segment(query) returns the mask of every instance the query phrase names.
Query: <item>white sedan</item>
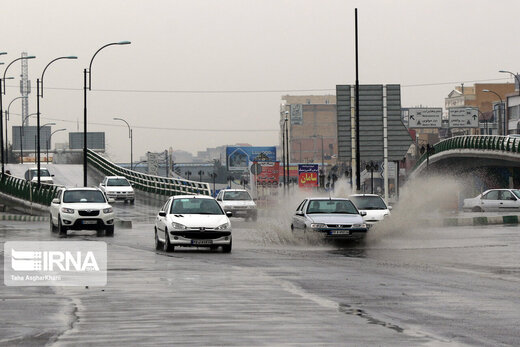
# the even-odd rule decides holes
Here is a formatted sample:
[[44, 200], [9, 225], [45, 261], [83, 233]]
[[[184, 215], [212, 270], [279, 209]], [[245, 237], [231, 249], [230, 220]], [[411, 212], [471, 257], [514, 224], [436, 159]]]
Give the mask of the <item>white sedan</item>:
[[514, 189], [489, 189], [474, 198], [464, 199], [463, 211], [482, 212], [520, 211], [520, 190]]
[[356, 206], [360, 212], [366, 212], [364, 219], [368, 227], [370, 227], [379, 222], [383, 220], [390, 215], [390, 211], [392, 207], [387, 205], [383, 199], [379, 195], [373, 194], [353, 194], [348, 197]]
[[214, 249], [220, 246], [225, 254], [231, 252], [232, 246], [231, 224], [229, 218], [233, 214], [230, 212], [225, 212], [214, 198], [208, 196], [200, 195], [189, 196], [183, 195], [170, 197], [157, 215], [155, 225], [155, 246], [157, 250], [162, 249], [167, 252], [174, 251], [175, 246], [192, 247], [208, 247]]

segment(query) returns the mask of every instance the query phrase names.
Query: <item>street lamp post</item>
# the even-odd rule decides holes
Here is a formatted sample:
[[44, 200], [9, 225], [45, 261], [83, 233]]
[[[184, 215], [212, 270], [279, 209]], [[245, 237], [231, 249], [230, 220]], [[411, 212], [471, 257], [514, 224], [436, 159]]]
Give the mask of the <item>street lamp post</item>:
[[192, 173], [191, 171], [185, 171], [185, 175], [187, 176], [187, 180], [189, 180]]
[[67, 129], [63, 128], [62, 129], [58, 129], [54, 131], [51, 133], [50, 134], [47, 140], [47, 144], [46, 159], [47, 164], [48, 164], [49, 152], [49, 147], [51, 143], [51, 139], [53, 134], [57, 132], [64, 131]]
[[202, 175], [204, 175], [204, 171], [200, 170], [198, 172], [199, 178], [199, 182], [202, 182]]
[[121, 118], [112, 118], [115, 120], [119, 120], [123, 122], [127, 125], [129, 131], [130, 145], [130, 160], [131, 170], [133, 170], [133, 132], [128, 122], [125, 120]]
[[217, 174], [213, 172], [213, 173], [210, 174], [211, 179], [212, 177], [213, 183], [213, 197], [217, 196], [216, 195], [216, 180]]
[[37, 79], [37, 160], [37, 169], [38, 185], [40, 185], [40, 165], [41, 167], [40, 154], [41, 150], [40, 145], [40, 98], [43, 98], [44, 82], [44, 75], [48, 67], [54, 62], [58, 60], [67, 59], [77, 59], [77, 56], [61, 56], [50, 61], [45, 67], [41, 75], [41, 79]]
[[[6, 84], [5, 83], [6, 73], [9, 68], [13, 63], [22, 59], [34, 59], [36, 56], [28, 56], [24, 57], [20, 57], [10, 62], [7, 66], [4, 71], [3, 78], [0, 78], [0, 118], [3, 117], [3, 113], [2, 96], [6, 94], [5, 85], [2, 88], [2, 83]], [[4, 149], [3, 129], [2, 128], [4, 120], [0, 119], [0, 140], [1, 166], [1, 171], [3, 175], [5, 172]], [[5, 52], [0, 52], [0, 56], [6, 54]]]
[[[97, 54], [103, 49], [110, 46], [115, 45], [123, 45], [130, 44], [130, 41], [123, 41], [117, 42], [107, 44], [98, 49], [94, 54], [91, 59], [88, 69], [84, 69], [84, 131], [83, 142], [84, 140], [83, 149], [83, 160], [84, 186], [87, 187], [87, 89], [91, 91], [91, 69], [93, 61]], [[87, 74], [88, 76], [88, 86], [87, 83]]]
[[12, 100], [9, 104], [5, 114], [5, 128], [6, 126], [5, 133], [5, 141], [6, 145], [5, 152], [5, 162], [7, 163], [9, 162], [8, 155], [8, 121], [10, 117], [10, 108], [14, 101], [18, 99], [27, 98], [27, 96], [20, 96], [22, 97], [17, 97]]
[[520, 94], [520, 81], [518, 75], [510, 71], [504, 70], [499, 70], [500, 73], [508, 73], [513, 76], [514, 76], [516, 80], [519, 84], [519, 96]]
[[[494, 94], [500, 99], [499, 116], [499, 123], [498, 125], [500, 130], [501, 128], [502, 135], [506, 135], [506, 116], [505, 112], [502, 112], [503, 102], [503, 101], [500, 95], [494, 91], [488, 89], [484, 89], [481, 91], [486, 92], [492, 93]], [[503, 126], [502, 125], [502, 124], [500, 124], [502, 120]]]

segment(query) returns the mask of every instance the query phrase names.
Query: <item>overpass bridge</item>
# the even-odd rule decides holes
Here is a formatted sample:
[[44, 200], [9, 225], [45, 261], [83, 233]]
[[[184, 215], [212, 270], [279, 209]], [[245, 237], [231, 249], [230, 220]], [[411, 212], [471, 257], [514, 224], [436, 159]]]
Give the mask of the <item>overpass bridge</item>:
[[[7, 169], [11, 171], [12, 175], [0, 174], [0, 201], [7, 204], [16, 206], [21, 210], [33, 214], [45, 214], [58, 188], [62, 186], [82, 186], [83, 169], [82, 165], [55, 165], [50, 169], [56, 176], [55, 185], [39, 185], [26, 181], [23, 177], [25, 170], [34, 165], [21, 164], [19, 165], [8, 165]], [[172, 178], [150, 175], [124, 168], [115, 164], [92, 150], [88, 150], [87, 156], [88, 162], [88, 186], [97, 186], [104, 176], [125, 176], [133, 186], [138, 195], [164, 202], [164, 197], [175, 195], [193, 195], [197, 194], [212, 195], [209, 183], [200, 182], [177, 178]]]
[[520, 137], [489, 135], [467, 135], [453, 137], [439, 142], [433, 146], [433, 149], [429, 154], [427, 150], [419, 159], [412, 172], [411, 177], [412, 178], [422, 175], [428, 172], [433, 173], [439, 173], [455, 175], [468, 174], [484, 176], [489, 176], [494, 179], [497, 186], [512, 187], [516, 182], [520, 183]]

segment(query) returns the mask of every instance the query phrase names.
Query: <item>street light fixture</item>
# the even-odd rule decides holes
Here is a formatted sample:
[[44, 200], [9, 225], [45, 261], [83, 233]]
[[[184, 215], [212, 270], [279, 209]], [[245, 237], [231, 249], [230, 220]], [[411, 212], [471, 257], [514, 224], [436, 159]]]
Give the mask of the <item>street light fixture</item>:
[[183, 173], [187, 176], [187, 180], [189, 180], [192, 173], [191, 171], [185, 171], [185, 173]]
[[374, 184], [373, 173], [379, 169], [379, 165], [375, 162], [371, 161], [366, 165], [366, 170], [371, 172], [371, 194], [374, 194]]
[[[2, 96], [6, 94], [5, 87], [6, 86], [2, 87], [2, 82], [6, 83], [5, 82], [6, 77], [6, 73], [9, 68], [13, 63], [22, 59], [32, 59], [37, 58], [34, 56], [28, 56], [24, 57], [20, 57], [10, 62], [7, 66], [4, 71], [3, 78], [0, 78], [0, 118], [3, 117], [3, 113]], [[5, 172], [4, 149], [3, 128], [2, 130], [3, 125], [3, 121], [4, 120], [0, 119], [0, 142], [1, 164], [1, 171], [3, 175]], [[6, 52], [1, 52], [0, 55], [6, 54]]]
[[198, 171], [199, 177], [199, 182], [202, 182], [202, 175], [204, 175], [204, 171], [200, 170]]
[[6, 126], [5, 133], [5, 141], [6, 145], [5, 152], [5, 160], [7, 164], [9, 162], [8, 155], [8, 121], [10, 117], [10, 108], [14, 101], [18, 99], [27, 98], [27, 96], [20, 96], [22, 97], [17, 97], [12, 100], [9, 104], [5, 114], [5, 128]]
[[519, 96], [520, 94], [520, 81], [518, 75], [510, 71], [504, 70], [499, 70], [499, 73], [508, 73], [513, 76], [514, 76], [516, 80], [519, 84]]
[[[121, 41], [119, 42], [115, 42], [107, 44], [98, 49], [94, 54], [91, 59], [88, 69], [84, 69], [84, 131], [83, 142], [84, 140], [83, 149], [83, 156], [84, 186], [87, 187], [87, 89], [91, 91], [91, 72], [93, 60], [100, 51], [105, 48], [114, 45], [126, 45], [132, 43], [129, 41]], [[88, 86], [87, 83], [87, 73], [88, 75]]]
[[43, 98], [44, 82], [44, 75], [48, 67], [54, 62], [58, 60], [67, 59], [77, 59], [77, 56], [61, 56], [50, 61], [45, 67], [41, 75], [41, 79], [37, 79], [37, 175], [38, 179], [37, 180], [39, 186], [40, 184], [40, 168], [41, 164], [40, 157], [40, 98]]
[[[499, 121], [498, 126], [502, 131], [502, 135], [506, 135], [506, 115], [504, 111], [502, 115], [503, 101], [500, 95], [494, 91], [488, 89], [484, 89], [481, 91], [495, 94], [500, 100], [499, 117]], [[503, 119], [501, 119], [502, 117], [503, 115]], [[502, 124], [499, 123], [503, 123], [503, 127]]]
[[[67, 129], [63, 128], [62, 129], [58, 129], [54, 131], [51, 133], [50, 134], [47, 140], [46, 153], [46, 162], [48, 165], [49, 152], [49, 148], [51, 141], [52, 135], [57, 132], [64, 131]], [[53, 122], [52, 124], [54, 124]]]
[[213, 182], [213, 197], [216, 197], [216, 180], [217, 174], [214, 172], [209, 175], [212, 178]]
[[123, 122], [128, 126], [130, 142], [130, 160], [131, 170], [133, 170], [133, 132], [128, 122], [125, 120], [121, 118], [113, 118], [113, 120], [119, 120]]

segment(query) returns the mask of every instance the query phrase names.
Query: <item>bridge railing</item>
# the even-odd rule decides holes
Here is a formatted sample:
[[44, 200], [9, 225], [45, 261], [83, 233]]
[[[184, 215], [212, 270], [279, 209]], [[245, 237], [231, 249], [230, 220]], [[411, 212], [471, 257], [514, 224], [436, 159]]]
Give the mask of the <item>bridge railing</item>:
[[199, 194], [211, 196], [211, 192], [209, 183], [198, 182], [194, 181], [150, 175], [124, 168], [113, 163], [92, 150], [88, 150], [87, 155], [88, 163], [107, 176], [122, 176], [126, 177], [133, 187], [142, 191], [155, 194], [168, 196], [175, 195], [192, 195]]
[[[432, 146], [434, 149], [434, 154], [450, 150], [465, 149], [487, 150], [491, 150], [516, 153], [520, 153], [520, 138], [507, 136], [489, 135], [467, 135], [463, 136], [457, 136], [443, 140]], [[424, 153], [416, 163], [414, 169], [420, 166], [427, 158], [428, 154]]]
[[24, 179], [5, 174], [0, 174], [0, 192], [24, 200], [29, 201], [43, 205], [49, 206], [56, 193], [59, 186], [55, 185], [43, 184], [38, 185], [37, 183], [31, 182]]

